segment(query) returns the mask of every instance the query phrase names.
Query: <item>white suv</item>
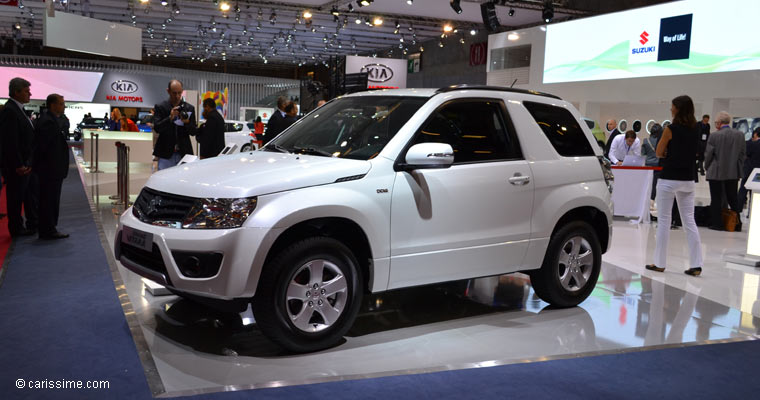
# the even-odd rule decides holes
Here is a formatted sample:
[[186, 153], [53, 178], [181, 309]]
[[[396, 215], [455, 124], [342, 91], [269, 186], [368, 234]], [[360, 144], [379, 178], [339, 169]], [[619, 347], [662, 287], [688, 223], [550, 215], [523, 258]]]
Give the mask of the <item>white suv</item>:
[[611, 173], [590, 131], [571, 104], [551, 95], [503, 88], [458, 86], [450, 88], [364, 92], [341, 97], [309, 113], [259, 151], [214, 158], [163, 170], [151, 176], [132, 208], [121, 216], [115, 244], [116, 257], [128, 269], [164, 285], [179, 295], [219, 307], [241, 311], [251, 303], [260, 330], [288, 350], [299, 352], [319, 350], [336, 344], [353, 324], [364, 293], [520, 271], [530, 274], [536, 294], [549, 303], [563, 308], [581, 303], [594, 288], [611, 234]]

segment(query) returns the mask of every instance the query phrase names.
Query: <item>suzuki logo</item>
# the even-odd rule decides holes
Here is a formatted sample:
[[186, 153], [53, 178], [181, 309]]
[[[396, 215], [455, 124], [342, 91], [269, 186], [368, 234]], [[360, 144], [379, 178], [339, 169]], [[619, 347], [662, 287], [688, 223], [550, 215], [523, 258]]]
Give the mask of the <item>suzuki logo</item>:
[[393, 78], [393, 70], [389, 67], [382, 64], [368, 64], [361, 68], [360, 72], [368, 72], [368, 80], [372, 82], [385, 82]]
[[641, 40], [639, 42], [643, 45], [644, 45], [649, 41], [648, 38], [649, 34], [645, 31], [640, 35]]
[[138, 90], [138, 86], [136, 83], [126, 80], [121, 80], [111, 83], [111, 89], [116, 92], [121, 93], [133, 93]]

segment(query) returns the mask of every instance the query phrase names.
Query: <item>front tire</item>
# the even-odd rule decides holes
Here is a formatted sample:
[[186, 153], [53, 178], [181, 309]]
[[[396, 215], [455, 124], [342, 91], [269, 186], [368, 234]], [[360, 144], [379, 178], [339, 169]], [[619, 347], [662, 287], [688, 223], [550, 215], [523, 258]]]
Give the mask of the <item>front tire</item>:
[[352, 325], [360, 307], [363, 293], [361, 271], [355, 257], [347, 247], [337, 240], [327, 237], [313, 237], [295, 243], [284, 249], [267, 263], [262, 272], [257, 291], [252, 303], [255, 318], [262, 333], [285, 349], [295, 352], [309, 352], [321, 350], [337, 344]]
[[250, 144], [244, 144], [241, 148], [240, 152], [247, 152], [251, 151], [252, 148]]
[[541, 268], [530, 272], [531, 282], [538, 297], [556, 307], [572, 307], [578, 305], [590, 295], [594, 288], [600, 272], [602, 255], [600, 242], [593, 228], [585, 222], [573, 221], [562, 227], [552, 236]]

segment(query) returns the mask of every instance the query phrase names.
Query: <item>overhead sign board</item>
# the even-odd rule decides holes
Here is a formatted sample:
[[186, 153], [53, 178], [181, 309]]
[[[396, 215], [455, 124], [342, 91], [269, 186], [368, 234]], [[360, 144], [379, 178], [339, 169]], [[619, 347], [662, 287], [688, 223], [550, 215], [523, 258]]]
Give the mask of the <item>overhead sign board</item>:
[[346, 74], [359, 73], [367, 73], [368, 77], [368, 83], [367, 87], [372, 89], [381, 88], [406, 88], [407, 74], [407, 60], [403, 59], [395, 59], [368, 57], [346, 56]]
[[760, 1], [732, 0], [721, 0], [719, 8], [725, 10], [741, 10], [730, 14], [725, 23], [716, 23], [716, 3], [712, 0], [682, 0], [649, 7], [548, 25], [546, 35], [545, 57], [543, 83], [551, 83], [722, 72], [753, 70], [760, 69], [760, 25], [756, 21], [756, 16], [760, 14]]

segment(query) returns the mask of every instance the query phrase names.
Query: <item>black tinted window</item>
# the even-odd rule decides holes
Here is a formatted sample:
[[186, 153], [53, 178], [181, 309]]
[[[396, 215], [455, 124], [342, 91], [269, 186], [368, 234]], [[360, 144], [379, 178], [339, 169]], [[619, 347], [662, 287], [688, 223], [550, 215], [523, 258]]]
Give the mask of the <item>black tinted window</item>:
[[463, 163], [496, 160], [501, 160], [521, 158], [519, 147], [508, 133], [502, 112], [501, 103], [497, 101], [477, 100], [475, 101], [457, 101], [444, 105], [433, 113], [417, 134], [413, 144], [432, 142], [439, 143], [446, 143], [452, 146], [455, 156], [454, 163]]
[[563, 108], [540, 103], [528, 102], [523, 102], [524, 105], [547, 137], [557, 152], [563, 156], [593, 156], [594, 153], [590, 144], [581, 127], [571, 113], [567, 110]]

